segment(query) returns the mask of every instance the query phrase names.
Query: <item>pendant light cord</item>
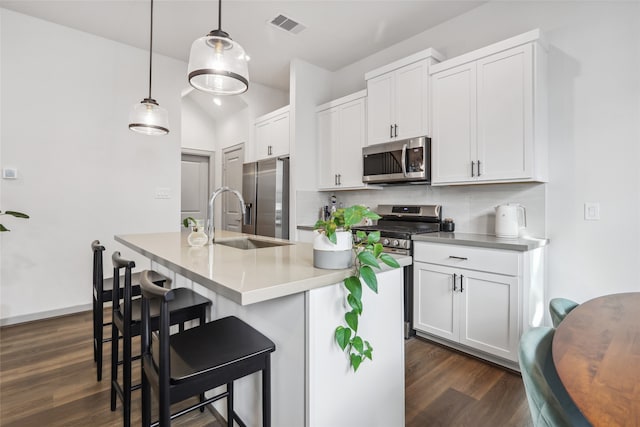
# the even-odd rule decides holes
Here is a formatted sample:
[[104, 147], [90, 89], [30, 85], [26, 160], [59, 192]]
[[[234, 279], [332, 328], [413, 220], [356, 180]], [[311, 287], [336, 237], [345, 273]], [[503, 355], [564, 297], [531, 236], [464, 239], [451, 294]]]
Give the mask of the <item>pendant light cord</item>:
[[220, 32], [221, 28], [221, 1], [223, 0], [219, 0], [218, 15], [218, 29]]
[[152, 77], [152, 57], [153, 35], [153, 0], [151, 0], [150, 23], [150, 36], [149, 59], [149, 94], [148, 99], [152, 99], [151, 95]]

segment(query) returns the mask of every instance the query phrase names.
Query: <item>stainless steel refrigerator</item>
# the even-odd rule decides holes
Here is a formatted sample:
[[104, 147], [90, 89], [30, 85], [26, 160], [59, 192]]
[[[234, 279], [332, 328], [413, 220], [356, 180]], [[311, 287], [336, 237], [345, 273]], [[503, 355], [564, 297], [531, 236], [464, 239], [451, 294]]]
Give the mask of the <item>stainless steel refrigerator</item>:
[[289, 239], [289, 158], [274, 158], [251, 163], [244, 163], [243, 168], [243, 185], [242, 194], [246, 204], [246, 217], [242, 229], [243, 233], [260, 235], [285, 239]]

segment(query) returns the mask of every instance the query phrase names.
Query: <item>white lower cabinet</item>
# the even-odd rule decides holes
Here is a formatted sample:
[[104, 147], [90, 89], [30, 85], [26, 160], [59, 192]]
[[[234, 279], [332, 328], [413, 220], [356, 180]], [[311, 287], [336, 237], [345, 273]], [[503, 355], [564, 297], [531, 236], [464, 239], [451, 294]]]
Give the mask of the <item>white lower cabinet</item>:
[[[420, 335], [444, 339], [444, 343], [480, 356], [497, 356], [498, 361], [491, 357], [485, 357], [498, 363], [502, 360], [516, 363], [519, 339], [522, 332], [532, 326], [539, 326], [542, 321], [544, 308], [542, 304], [543, 282], [543, 247], [533, 251], [523, 252], [440, 244], [416, 242], [414, 253], [414, 327]], [[505, 365], [514, 367], [513, 363]]]

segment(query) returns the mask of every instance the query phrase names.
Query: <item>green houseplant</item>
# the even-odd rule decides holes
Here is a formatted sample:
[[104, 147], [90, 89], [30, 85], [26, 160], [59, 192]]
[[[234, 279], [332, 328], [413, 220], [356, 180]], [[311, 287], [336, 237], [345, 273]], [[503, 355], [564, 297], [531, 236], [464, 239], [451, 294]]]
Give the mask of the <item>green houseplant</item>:
[[[14, 211], [6, 211], [4, 212], [0, 211], [0, 215], [9, 215], [17, 218], [21, 218], [28, 219], [29, 217], [28, 215], [20, 212]], [[0, 232], [1, 232], [11, 231], [2, 224], [0, 224]]]
[[198, 223], [193, 217], [187, 217], [181, 222], [185, 228], [191, 228], [191, 233], [188, 235], [187, 240], [189, 246], [198, 247], [203, 247], [207, 240], [207, 236], [202, 229], [203, 228]]
[[[400, 267], [397, 261], [388, 254], [383, 253], [383, 246], [379, 242], [381, 234], [377, 231], [366, 233], [362, 231], [357, 231], [353, 244], [355, 259], [353, 267], [353, 274], [343, 280], [344, 285], [347, 291], [347, 302], [350, 310], [345, 313], [344, 318], [346, 324], [337, 326], [334, 333], [334, 338], [339, 347], [348, 354], [350, 365], [355, 372], [365, 359], [372, 360], [373, 348], [370, 343], [358, 335], [359, 320], [363, 313], [362, 294], [362, 281], [376, 294], [378, 290], [377, 278], [373, 268], [380, 269], [380, 261], [394, 269]], [[346, 208], [341, 208], [331, 213], [329, 219], [317, 221], [314, 228], [325, 234], [329, 241], [336, 244], [336, 231], [350, 231], [352, 226], [359, 224], [365, 218], [376, 220], [380, 218], [378, 214], [361, 205], [356, 205]]]

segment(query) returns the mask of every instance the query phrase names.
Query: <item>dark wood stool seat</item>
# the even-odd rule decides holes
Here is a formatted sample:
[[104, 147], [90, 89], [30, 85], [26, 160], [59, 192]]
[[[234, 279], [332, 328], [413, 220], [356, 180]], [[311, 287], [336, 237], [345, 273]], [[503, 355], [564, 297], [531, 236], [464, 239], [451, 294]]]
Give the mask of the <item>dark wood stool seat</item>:
[[[140, 298], [133, 299], [131, 283], [132, 279], [131, 269], [135, 267], [135, 262], [121, 258], [120, 253], [116, 251], [112, 257], [114, 269], [114, 285], [119, 286], [120, 269], [124, 269], [124, 290], [122, 298], [115, 298], [113, 302], [112, 317], [112, 352], [111, 375], [111, 410], [115, 412], [118, 395], [123, 403], [123, 423], [125, 427], [130, 427], [131, 395], [132, 391], [140, 387], [140, 385], [132, 386], [131, 370], [133, 361], [131, 346], [132, 338], [141, 334], [142, 302]], [[184, 288], [173, 289], [176, 297], [168, 307], [170, 325], [180, 325], [180, 331], [184, 331], [184, 323], [193, 320], [199, 320], [200, 325], [205, 324], [211, 301], [190, 289]], [[159, 329], [161, 303], [157, 302], [149, 307], [150, 317], [149, 323], [151, 330]], [[156, 274], [148, 274], [147, 279], [152, 280], [158, 277], [162, 277], [164, 283], [171, 283], [170, 279]], [[122, 335], [122, 363], [118, 359], [119, 355], [119, 348], [118, 338]], [[122, 364], [122, 385], [118, 380], [118, 367]], [[205, 399], [203, 394], [200, 399]]]
[[[111, 341], [110, 337], [104, 338], [104, 327], [110, 326], [112, 322], [104, 322], [104, 304], [113, 301], [113, 291], [114, 281], [112, 277], [105, 278], [103, 270], [103, 253], [105, 249], [98, 240], [94, 240], [91, 244], [93, 255], [93, 338], [94, 362], [96, 362], [97, 376], [97, 381], [101, 381], [102, 377], [103, 353], [103, 344]], [[140, 291], [139, 280], [140, 272], [132, 273], [132, 296], [140, 296]], [[164, 277], [153, 271], [152, 281], [158, 284], [162, 283]], [[119, 281], [120, 285], [120, 296], [123, 296], [123, 290], [124, 276], [120, 276]]]
[[[176, 296], [175, 290], [160, 287], [150, 282], [151, 272], [143, 271], [141, 277], [141, 286], [143, 299], [142, 342], [142, 425], [168, 427], [171, 419], [220, 399], [227, 397], [227, 424], [232, 427], [235, 420], [240, 425], [245, 425], [233, 409], [233, 381], [255, 372], [262, 371], [262, 398], [263, 426], [270, 427], [270, 356], [275, 350], [275, 343], [241, 320], [233, 316], [222, 318], [176, 334], [169, 335], [170, 319], [169, 306]], [[226, 384], [226, 391], [172, 415], [170, 411], [170, 405]], [[159, 333], [151, 335], [152, 327], [150, 313], [152, 304], [161, 301]], [[160, 414], [158, 422], [151, 424], [151, 392], [152, 388], [158, 397]]]

